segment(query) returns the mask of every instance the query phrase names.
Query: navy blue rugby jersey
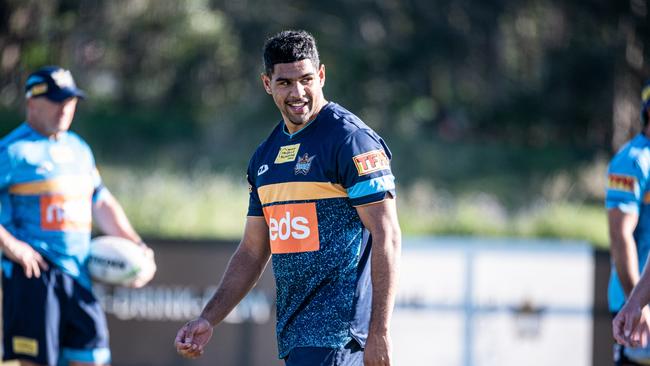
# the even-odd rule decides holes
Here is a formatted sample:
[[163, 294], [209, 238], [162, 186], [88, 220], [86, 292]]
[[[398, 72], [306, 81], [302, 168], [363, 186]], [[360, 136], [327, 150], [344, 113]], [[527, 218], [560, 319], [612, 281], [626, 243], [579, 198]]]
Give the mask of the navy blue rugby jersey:
[[248, 179], [250, 186], [249, 216], [263, 216], [268, 224], [273, 266], [277, 290], [277, 334], [280, 359], [285, 357], [293, 347], [342, 347], [354, 337], [363, 347], [367, 337], [371, 306], [372, 288], [370, 274], [371, 237], [363, 226], [355, 207], [384, 200], [387, 194], [395, 195], [394, 177], [390, 168], [391, 153], [383, 140], [357, 117], [336, 103], [331, 102], [324, 106], [316, 118], [301, 130], [293, 134], [288, 133], [281, 121], [255, 152], [248, 167]]

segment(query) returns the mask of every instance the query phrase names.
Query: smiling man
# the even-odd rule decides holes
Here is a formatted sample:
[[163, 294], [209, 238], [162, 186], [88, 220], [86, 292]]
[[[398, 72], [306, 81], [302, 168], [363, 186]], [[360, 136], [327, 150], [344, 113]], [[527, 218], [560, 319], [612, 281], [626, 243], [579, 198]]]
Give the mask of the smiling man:
[[273, 99], [283, 118], [252, 156], [248, 170], [250, 192], [248, 216], [243, 239], [230, 261], [219, 287], [198, 318], [189, 322], [180, 329], [175, 340], [179, 354], [192, 358], [200, 356], [212, 334], [212, 328], [220, 323], [254, 285], [272, 256], [277, 292], [277, 337], [280, 356], [288, 366], [339, 365], [391, 365], [390, 320], [397, 288], [401, 235], [396, 211], [394, 178], [390, 166], [391, 154], [383, 139], [345, 108], [324, 98], [325, 66], [320, 63], [314, 38], [306, 31], [284, 31], [267, 40], [264, 49], [264, 72], [261, 77], [264, 89]]

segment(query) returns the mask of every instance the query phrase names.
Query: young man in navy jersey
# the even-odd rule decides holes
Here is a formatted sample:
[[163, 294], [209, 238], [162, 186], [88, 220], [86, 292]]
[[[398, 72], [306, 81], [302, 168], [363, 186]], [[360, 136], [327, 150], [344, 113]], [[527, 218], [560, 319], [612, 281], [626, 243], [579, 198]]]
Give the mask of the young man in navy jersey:
[[314, 38], [306, 31], [284, 31], [268, 39], [264, 48], [265, 71], [262, 75], [263, 86], [281, 112], [282, 119], [252, 156], [247, 172], [250, 186], [249, 210], [243, 239], [233, 255], [217, 290], [198, 318], [189, 322], [180, 329], [176, 338], [176, 351], [189, 358], [199, 357], [212, 334], [212, 328], [221, 322], [257, 281], [271, 257], [277, 286], [277, 337], [280, 356], [288, 366], [337, 365], [391, 365], [390, 320], [397, 288], [401, 235], [396, 213], [394, 177], [390, 167], [391, 153], [383, 140], [356, 116], [339, 105], [325, 99], [322, 91], [325, 81], [325, 66], [320, 63]]

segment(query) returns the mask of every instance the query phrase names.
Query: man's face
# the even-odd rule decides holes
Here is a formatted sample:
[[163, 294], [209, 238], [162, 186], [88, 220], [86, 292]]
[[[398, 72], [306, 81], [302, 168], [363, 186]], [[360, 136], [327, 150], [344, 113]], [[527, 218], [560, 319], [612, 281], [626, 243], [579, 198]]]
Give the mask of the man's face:
[[27, 102], [28, 114], [27, 118], [30, 125], [40, 133], [46, 136], [54, 135], [60, 132], [66, 131], [70, 128], [75, 112], [78, 98], [74, 97], [69, 98], [59, 103], [54, 102], [44, 97], [29, 98]]
[[325, 102], [322, 91], [325, 80], [325, 69], [323, 64], [317, 71], [310, 59], [305, 59], [297, 62], [276, 64], [270, 77], [262, 73], [262, 79], [265, 90], [273, 97], [275, 103], [282, 115], [289, 132], [293, 133], [299, 130], [316, 117]]

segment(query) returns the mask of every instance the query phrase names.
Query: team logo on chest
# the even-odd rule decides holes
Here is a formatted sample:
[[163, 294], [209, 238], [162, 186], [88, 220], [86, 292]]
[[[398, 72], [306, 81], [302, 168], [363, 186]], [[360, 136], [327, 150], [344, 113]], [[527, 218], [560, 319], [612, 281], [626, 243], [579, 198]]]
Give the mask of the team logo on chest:
[[303, 175], [307, 175], [311, 167], [312, 162], [316, 155], [311, 156], [311, 157], [306, 153], [301, 157], [299, 158], [294, 168], [294, 171], [295, 175], [301, 174]]

